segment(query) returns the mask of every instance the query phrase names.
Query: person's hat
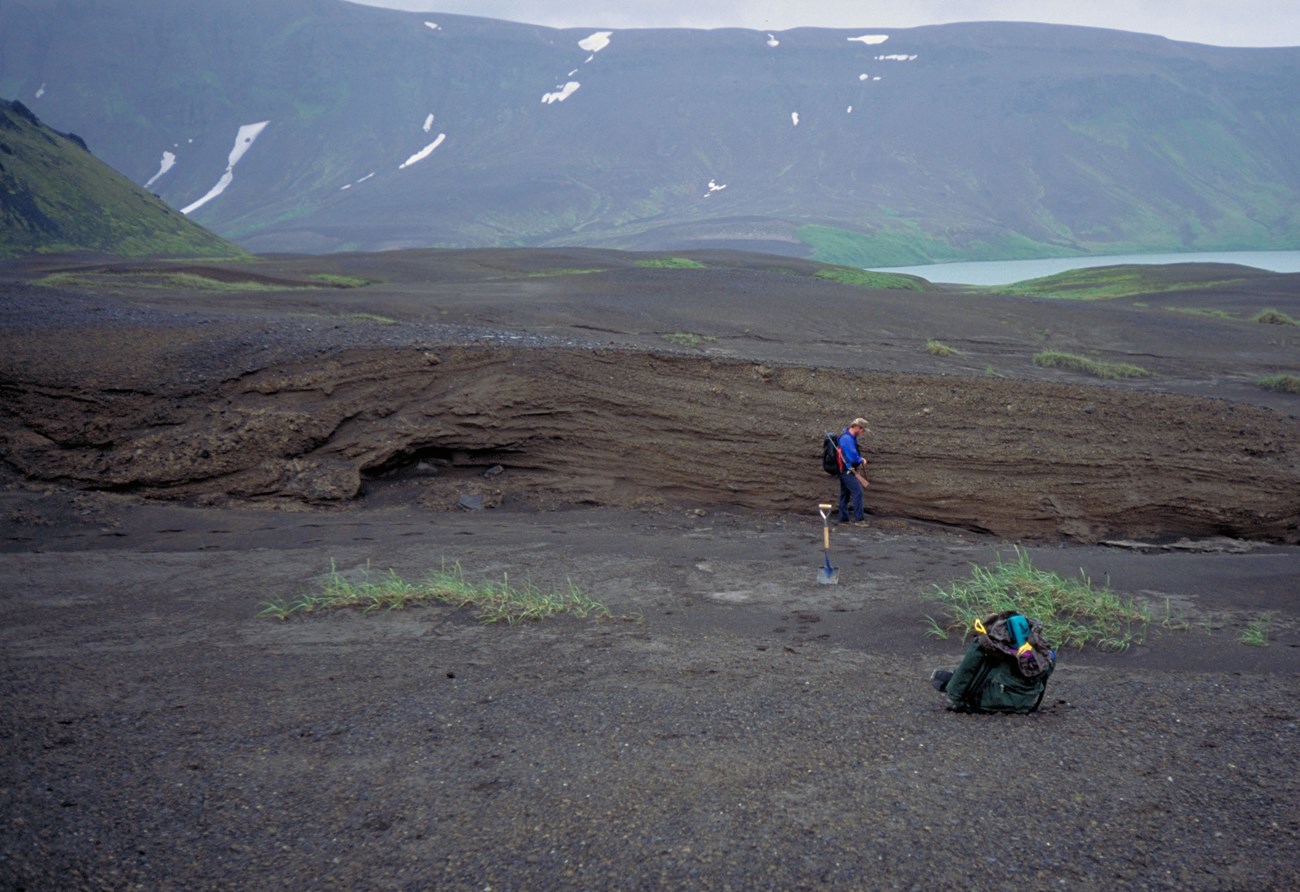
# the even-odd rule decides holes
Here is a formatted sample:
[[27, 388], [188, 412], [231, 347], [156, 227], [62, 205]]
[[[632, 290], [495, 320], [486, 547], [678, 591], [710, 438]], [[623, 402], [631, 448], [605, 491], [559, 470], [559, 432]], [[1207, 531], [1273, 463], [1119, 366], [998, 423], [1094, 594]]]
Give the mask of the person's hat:
[[869, 431], [869, 426], [867, 420], [860, 417], [854, 419], [849, 426], [856, 426], [861, 428], [864, 430]]

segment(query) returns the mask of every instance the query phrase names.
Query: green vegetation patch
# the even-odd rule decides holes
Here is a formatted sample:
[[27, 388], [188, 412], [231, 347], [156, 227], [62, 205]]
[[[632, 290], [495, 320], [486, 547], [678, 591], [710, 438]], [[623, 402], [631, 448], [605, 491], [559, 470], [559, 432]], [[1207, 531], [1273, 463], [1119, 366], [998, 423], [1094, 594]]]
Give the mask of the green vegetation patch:
[[633, 262], [636, 266], [645, 268], [662, 269], [706, 269], [706, 265], [693, 259], [678, 257], [667, 257], [663, 258], [638, 259]]
[[172, 256], [251, 259], [251, 254], [202, 227], [95, 158], [80, 139], [45, 127], [22, 103], [0, 100], [0, 129], [4, 134], [3, 163], [0, 167], [0, 232], [0, 257], [80, 251], [89, 251], [120, 256]]
[[894, 209], [881, 207], [873, 217], [887, 222], [864, 231], [814, 224], [799, 226], [797, 237], [811, 248], [811, 257], [822, 262], [861, 268], [910, 266], [959, 261], [999, 260], [1010, 257], [1026, 259], [1059, 256], [1060, 246], [1045, 244], [1014, 234], [995, 242], [978, 241], [960, 245], [927, 233], [916, 223], [906, 220]]
[[557, 268], [552, 269], [533, 271], [526, 273], [525, 277], [529, 278], [540, 277], [557, 277], [587, 275], [605, 272], [606, 270], [602, 268]]
[[1124, 363], [1108, 363], [1072, 354], [1056, 351], [1042, 351], [1033, 357], [1034, 364], [1041, 367], [1060, 368], [1077, 371], [1107, 380], [1114, 380], [1149, 376], [1149, 372], [1140, 366]]
[[231, 271], [209, 271], [150, 269], [122, 269], [55, 273], [33, 281], [36, 285], [92, 291], [109, 291], [131, 288], [213, 292], [266, 292], [328, 288], [353, 288], [373, 284], [373, 280], [331, 275], [310, 276], [308, 281], [283, 281]]
[[1099, 589], [1081, 572], [1078, 579], [1069, 579], [1035, 568], [1024, 550], [1017, 548], [1015, 561], [1008, 562], [1000, 559], [991, 567], [974, 566], [970, 580], [955, 581], [946, 588], [935, 586], [934, 596], [945, 608], [942, 618], [928, 617], [931, 635], [947, 639], [950, 632], [965, 633], [976, 620], [1001, 611], [1014, 610], [1042, 622], [1045, 638], [1057, 648], [1082, 648], [1090, 644], [1107, 651], [1121, 651], [1144, 640], [1151, 618], [1149, 607], [1112, 592], [1107, 585]]
[[359, 581], [340, 573], [332, 563], [321, 590], [293, 600], [274, 599], [266, 603], [259, 616], [287, 619], [294, 615], [334, 609], [358, 609], [363, 612], [397, 610], [429, 604], [442, 604], [458, 609], [470, 609], [482, 623], [506, 622], [510, 624], [568, 614], [583, 618], [609, 618], [610, 611], [570, 583], [564, 590], [544, 590], [527, 583], [521, 587], [510, 584], [508, 575], [500, 582], [472, 582], [466, 579], [458, 563], [431, 573], [418, 583], [408, 582], [391, 570], [372, 579], [369, 567], [360, 573]]
[[876, 272], [870, 270], [840, 266], [826, 266], [816, 272], [814, 277], [857, 287], [888, 290], [925, 291], [932, 290], [930, 283], [919, 277], [899, 274]]
[[704, 343], [709, 343], [716, 342], [716, 337], [686, 332], [676, 332], [663, 335], [664, 339], [679, 346], [686, 347], [697, 347]]
[[1271, 614], [1265, 614], [1247, 623], [1238, 638], [1239, 642], [1251, 646], [1266, 647], [1269, 643], [1269, 630], [1271, 623]]
[[328, 287], [347, 289], [364, 287], [378, 283], [378, 281], [359, 277], [330, 274], [315, 274], [308, 277], [311, 282]]
[[1265, 309], [1254, 316], [1250, 321], [1263, 324], [1295, 326], [1300, 325], [1300, 322], [1286, 314], [1275, 309]]
[[1203, 279], [1182, 279], [1172, 276], [1166, 267], [1158, 265], [1120, 265], [1070, 270], [1054, 275], [986, 289], [991, 292], [1020, 296], [1083, 300], [1105, 300], [1136, 295], [1178, 290], [1224, 288], [1240, 283], [1241, 278]]
[[1266, 376], [1257, 380], [1256, 384], [1264, 389], [1281, 393], [1300, 394], [1300, 377], [1294, 374], [1280, 373], [1275, 375]]
[[954, 355], [958, 353], [956, 349], [940, 341], [933, 339], [927, 341], [926, 349], [931, 356], [946, 357]]

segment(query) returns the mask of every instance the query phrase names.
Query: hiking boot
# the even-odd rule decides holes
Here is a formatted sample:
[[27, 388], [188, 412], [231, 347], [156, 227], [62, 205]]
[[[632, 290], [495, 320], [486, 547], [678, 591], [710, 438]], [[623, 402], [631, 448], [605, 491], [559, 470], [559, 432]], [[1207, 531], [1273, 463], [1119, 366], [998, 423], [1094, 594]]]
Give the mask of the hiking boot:
[[930, 682], [935, 689], [940, 692], [946, 692], [946, 687], [948, 682], [952, 677], [954, 672], [944, 669], [934, 669], [930, 677]]

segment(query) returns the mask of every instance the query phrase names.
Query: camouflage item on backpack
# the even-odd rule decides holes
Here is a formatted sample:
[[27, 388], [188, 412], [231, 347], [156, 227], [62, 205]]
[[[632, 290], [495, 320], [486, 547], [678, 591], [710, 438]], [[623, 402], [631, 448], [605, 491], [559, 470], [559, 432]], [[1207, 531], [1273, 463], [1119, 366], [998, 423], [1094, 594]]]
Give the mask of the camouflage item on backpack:
[[1014, 611], [1005, 611], [976, 621], [974, 627], [976, 638], [982, 650], [989, 653], [1000, 654], [1011, 658], [1020, 674], [1028, 680], [1050, 670], [1054, 661], [1054, 650], [1044, 638], [1042, 632], [1042, 624], [1037, 620], [1027, 618]]

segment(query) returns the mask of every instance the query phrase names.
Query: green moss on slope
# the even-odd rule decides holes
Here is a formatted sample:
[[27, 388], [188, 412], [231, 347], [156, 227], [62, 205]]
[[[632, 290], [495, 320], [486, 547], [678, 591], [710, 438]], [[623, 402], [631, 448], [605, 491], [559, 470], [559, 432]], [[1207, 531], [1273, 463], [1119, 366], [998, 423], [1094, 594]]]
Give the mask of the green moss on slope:
[[198, 225], [96, 159], [78, 138], [52, 131], [20, 103], [0, 100], [0, 258], [26, 254], [84, 251], [123, 256], [153, 255], [219, 258], [247, 258], [248, 253]]

